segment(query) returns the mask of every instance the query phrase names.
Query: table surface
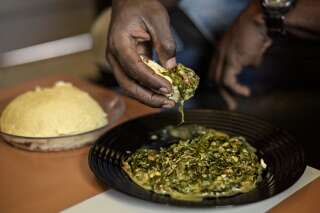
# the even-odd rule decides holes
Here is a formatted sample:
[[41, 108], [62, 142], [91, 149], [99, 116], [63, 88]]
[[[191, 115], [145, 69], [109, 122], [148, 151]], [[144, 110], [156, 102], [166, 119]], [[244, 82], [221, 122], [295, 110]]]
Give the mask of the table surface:
[[[7, 144], [0, 138], [0, 154], [1, 158], [0, 165], [0, 206], [1, 212], [56, 212], [75, 204], [106, 190], [106, 188], [98, 184], [95, 178], [89, 169], [87, 162], [89, 147], [63, 152], [47, 153], [31, 152], [17, 149]], [[58, 80], [68, 81], [90, 93], [94, 92], [103, 96], [108, 96], [112, 91], [98, 87], [85, 81], [63, 75], [59, 75], [25, 82], [17, 86], [6, 89], [0, 90], [0, 108], [7, 104], [9, 99], [18, 95], [37, 86], [51, 85]], [[120, 123], [132, 118], [145, 114], [157, 111], [126, 97], [122, 97], [126, 106], [126, 110], [124, 114], [117, 123]]]
[[[318, 210], [318, 206], [313, 204], [317, 204], [316, 200], [320, 194], [319, 190], [320, 188], [320, 178], [315, 179], [320, 176], [320, 171], [309, 167], [308, 166], [303, 175], [294, 185], [283, 192], [271, 198], [258, 202], [246, 205], [242, 205], [235, 207], [231, 206], [214, 208], [215, 213], [240, 213], [244, 212], [249, 213], [253, 213], [266, 212], [286, 198], [295, 193], [295, 195], [289, 198], [274, 209], [272, 209], [270, 213], [281, 212], [298, 212], [302, 210], [309, 213]], [[65, 213], [78, 213], [93, 212], [97, 213], [108, 212], [114, 212], [147, 213], [152, 211], [154, 213], [185, 213], [189, 212], [196, 213], [198, 212], [205, 213], [213, 212], [213, 208], [188, 208], [171, 206], [149, 202], [132, 197], [113, 190], [109, 190], [102, 193], [70, 208], [62, 212]], [[305, 187], [297, 193], [295, 192], [312, 181], [312, 183]], [[309, 199], [315, 201], [310, 203]], [[308, 207], [308, 211], [306, 211], [306, 206]]]

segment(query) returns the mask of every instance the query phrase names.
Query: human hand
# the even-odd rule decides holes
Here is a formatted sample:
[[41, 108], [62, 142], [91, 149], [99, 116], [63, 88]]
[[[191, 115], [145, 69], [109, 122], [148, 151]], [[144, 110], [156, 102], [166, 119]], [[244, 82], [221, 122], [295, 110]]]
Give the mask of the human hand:
[[235, 95], [250, 96], [250, 88], [240, 83], [237, 78], [245, 66], [257, 66], [261, 63], [265, 50], [271, 46], [272, 40], [267, 35], [267, 29], [264, 22], [263, 14], [258, 1], [253, 1], [249, 7], [241, 14], [230, 28], [225, 34], [219, 44], [216, 55], [213, 58], [210, 70], [210, 78], [216, 82], [219, 85], [221, 94], [227, 103], [230, 110], [235, 110], [237, 107], [237, 103], [235, 100]]
[[114, 0], [112, 8], [112, 16], [110, 28], [108, 36], [107, 58], [111, 66], [116, 79], [120, 85], [127, 93], [141, 102], [154, 107], [164, 107], [169, 108], [174, 106], [175, 102], [164, 96], [172, 91], [171, 85], [167, 80], [156, 74], [148, 67], [143, 63], [139, 55], [143, 55], [150, 58], [151, 56], [151, 47], [154, 47], [158, 55], [161, 65], [169, 69], [176, 66], [175, 53], [175, 43], [170, 29], [169, 16], [164, 6], [158, 0]]

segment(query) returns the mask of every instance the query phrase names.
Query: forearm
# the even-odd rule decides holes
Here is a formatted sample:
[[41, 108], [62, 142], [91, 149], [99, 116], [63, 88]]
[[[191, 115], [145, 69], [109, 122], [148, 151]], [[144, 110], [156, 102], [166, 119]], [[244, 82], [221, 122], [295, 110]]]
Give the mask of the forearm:
[[320, 38], [320, 1], [318, 0], [297, 0], [296, 6], [289, 12], [286, 18], [285, 25], [288, 32], [302, 37], [315, 38]]

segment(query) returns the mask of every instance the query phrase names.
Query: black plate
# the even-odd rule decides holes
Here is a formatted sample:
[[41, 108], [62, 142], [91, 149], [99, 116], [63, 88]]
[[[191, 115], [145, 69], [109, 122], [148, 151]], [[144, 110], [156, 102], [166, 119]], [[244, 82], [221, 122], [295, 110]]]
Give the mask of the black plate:
[[265, 199], [275, 195], [283, 191], [295, 183], [304, 172], [306, 165], [304, 153], [300, 145], [298, 145], [293, 137], [285, 131], [274, 127], [268, 123], [249, 116], [231, 112], [208, 110], [191, 110], [186, 112], [186, 119], [187, 123], [198, 124], [217, 129], [233, 135], [243, 135], [251, 145], [257, 148], [259, 157], [262, 157], [268, 166], [263, 175], [263, 181], [258, 185], [256, 189], [248, 193], [236, 195], [231, 197], [205, 199], [200, 202], [191, 202], [172, 199], [171, 197], [154, 193], [143, 189], [131, 181], [130, 179], [121, 168], [121, 164], [122, 160], [127, 158], [129, 154], [133, 152], [140, 147], [149, 143], [148, 137], [150, 133], [158, 130], [168, 125], [177, 124], [181, 116], [176, 112], [170, 111], [150, 115], [132, 120], [112, 129], [99, 139], [90, 150], [89, 159], [90, 168], [99, 180], [106, 185], [126, 194], [146, 200], [161, 203], [189, 206], [212, 206], [235, 205], [251, 203]]

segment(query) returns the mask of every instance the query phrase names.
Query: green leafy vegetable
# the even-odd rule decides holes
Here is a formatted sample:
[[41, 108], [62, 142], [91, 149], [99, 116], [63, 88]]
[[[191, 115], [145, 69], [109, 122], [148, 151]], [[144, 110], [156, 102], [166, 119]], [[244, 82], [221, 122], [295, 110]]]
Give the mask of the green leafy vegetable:
[[197, 88], [199, 84], [199, 78], [195, 72], [192, 69], [188, 68], [181, 64], [179, 64], [175, 67], [171, 69], [166, 69], [155, 62], [144, 57], [141, 57], [144, 63], [150, 67], [155, 73], [161, 76], [170, 82], [172, 86], [172, 93], [167, 95], [168, 98], [174, 101], [179, 104], [179, 111], [181, 114], [181, 123], [184, 123], [184, 113], [183, 108], [184, 102], [188, 100], [193, 97]]
[[123, 168], [135, 183], [146, 189], [162, 194], [168, 194], [174, 198], [184, 200], [199, 201], [206, 197], [216, 197], [231, 196], [240, 193], [244, 193], [253, 190], [261, 179], [261, 173], [266, 166], [262, 159], [260, 161], [255, 153], [257, 151], [242, 137], [232, 137], [222, 132], [200, 126], [193, 126], [193, 129], [187, 129], [179, 127], [178, 131], [173, 127], [169, 128], [170, 134], [179, 138], [179, 142], [167, 148], [162, 148], [160, 151], [143, 147], [139, 149], [123, 162]]

